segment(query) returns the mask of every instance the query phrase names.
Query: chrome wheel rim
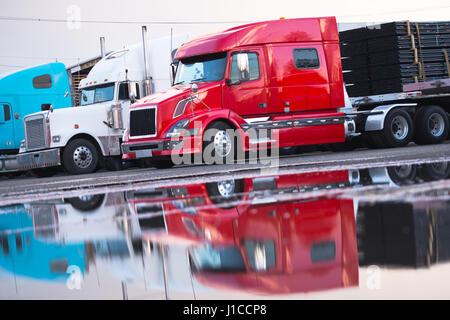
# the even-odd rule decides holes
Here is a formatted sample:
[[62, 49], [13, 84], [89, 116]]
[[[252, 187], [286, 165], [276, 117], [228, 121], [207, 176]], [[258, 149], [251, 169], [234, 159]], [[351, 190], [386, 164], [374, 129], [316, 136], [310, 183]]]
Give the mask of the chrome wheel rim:
[[90, 166], [92, 162], [92, 153], [90, 149], [85, 146], [79, 146], [74, 150], [73, 155], [73, 159], [76, 166], [80, 168], [86, 168]]
[[400, 140], [401, 140], [405, 139], [408, 134], [409, 128], [407, 120], [403, 117], [401, 116], [397, 116], [393, 119], [391, 127], [391, 131], [395, 139]]
[[222, 198], [229, 198], [234, 192], [235, 188], [235, 184], [234, 180], [225, 180], [227, 181], [222, 181], [217, 183], [218, 191]]
[[215, 134], [214, 139], [214, 147], [216, 154], [217, 155], [221, 157], [225, 157], [229, 155], [230, 154], [232, 145], [230, 136], [228, 134], [225, 130], [220, 130]]
[[445, 174], [443, 173], [447, 172], [449, 164], [446, 162], [442, 162], [444, 163], [433, 163], [430, 165], [433, 169], [442, 174]]
[[401, 165], [403, 166], [398, 166], [394, 168], [395, 173], [401, 178], [405, 178], [409, 177], [412, 174], [413, 168], [411, 165]]
[[443, 117], [439, 114], [437, 113], [433, 113], [430, 117], [428, 123], [429, 131], [433, 136], [438, 137], [442, 135], [444, 131], [445, 125]]

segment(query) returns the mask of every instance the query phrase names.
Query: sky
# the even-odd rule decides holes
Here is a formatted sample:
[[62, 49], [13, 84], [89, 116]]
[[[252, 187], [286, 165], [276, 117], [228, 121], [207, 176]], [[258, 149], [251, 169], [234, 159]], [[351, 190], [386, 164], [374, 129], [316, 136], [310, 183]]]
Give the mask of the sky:
[[317, 1], [295, 0], [197, 0], [186, 1], [123, 0], [18, 0], [12, 1], [0, 0], [0, 39], [2, 44], [0, 54], [0, 73], [10, 72], [20, 68], [56, 61], [62, 62], [69, 66], [100, 54], [100, 37], [106, 37], [106, 51], [114, 50], [141, 41], [141, 26], [146, 24], [150, 38], [169, 36], [172, 28], [174, 34], [189, 32], [195, 35], [217, 31], [249, 22], [288, 18], [327, 16], [336, 16], [338, 23], [347, 28], [354, 23], [367, 23], [409, 20], [414, 21], [448, 21], [450, 16], [450, 2], [446, 0], [433, 0], [428, 2], [421, 0], [380, 0], [374, 1], [358, 0], [321, 0]]

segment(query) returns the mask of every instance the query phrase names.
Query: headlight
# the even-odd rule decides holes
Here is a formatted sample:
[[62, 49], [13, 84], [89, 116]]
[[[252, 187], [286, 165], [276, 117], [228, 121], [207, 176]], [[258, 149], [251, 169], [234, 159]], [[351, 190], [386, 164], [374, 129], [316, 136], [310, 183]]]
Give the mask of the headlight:
[[55, 143], [59, 143], [61, 138], [61, 137], [60, 135], [56, 135], [52, 137], [52, 142]]
[[20, 149], [25, 149], [25, 140], [22, 140], [20, 144]]
[[189, 130], [187, 128], [189, 125], [189, 119], [186, 119], [179, 121], [172, 126], [168, 132], [166, 136], [166, 138], [174, 138], [186, 136], [190, 136], [191, 134]]

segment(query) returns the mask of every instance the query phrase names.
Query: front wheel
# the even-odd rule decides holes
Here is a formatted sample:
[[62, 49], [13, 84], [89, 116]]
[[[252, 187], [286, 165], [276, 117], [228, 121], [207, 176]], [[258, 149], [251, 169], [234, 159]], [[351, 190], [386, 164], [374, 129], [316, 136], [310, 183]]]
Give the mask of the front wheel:
[[97, 149], [93, 143], [88, 140], [81, 138], [72, 140], [68, 143], [63, 152], [63, 164], [65, 168], [69, 173], [73, 174], [77, 174], [92, 173], [97, 167], [99, 159], [99, 155]]
[[233, 129], [229, 124], [221, 121], [217, 121], [209, 125], [204, 134], [203, 141], [204, 141], [203, 148], [203, 159], [206, 164], [225, 164], [230, 161], [234, 162], [236, 155], [236, 147], [238, 138]]

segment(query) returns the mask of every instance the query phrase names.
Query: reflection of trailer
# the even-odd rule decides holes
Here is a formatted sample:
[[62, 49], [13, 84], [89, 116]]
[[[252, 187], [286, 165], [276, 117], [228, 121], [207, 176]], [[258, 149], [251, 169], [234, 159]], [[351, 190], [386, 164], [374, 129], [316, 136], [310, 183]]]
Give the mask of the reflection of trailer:
[[414, 268], [428, 266], [435, 263], [450, 261], [450, 243], [447, 238], [450, 231], [450, 218], [448, 214], [449, 202], [442, 201], [431, 204], [388, 202], [372, 204], [360, 202], [357, 217], [357, 230], [359, 258], [360, 265], [382, 265], [405, 266]]

